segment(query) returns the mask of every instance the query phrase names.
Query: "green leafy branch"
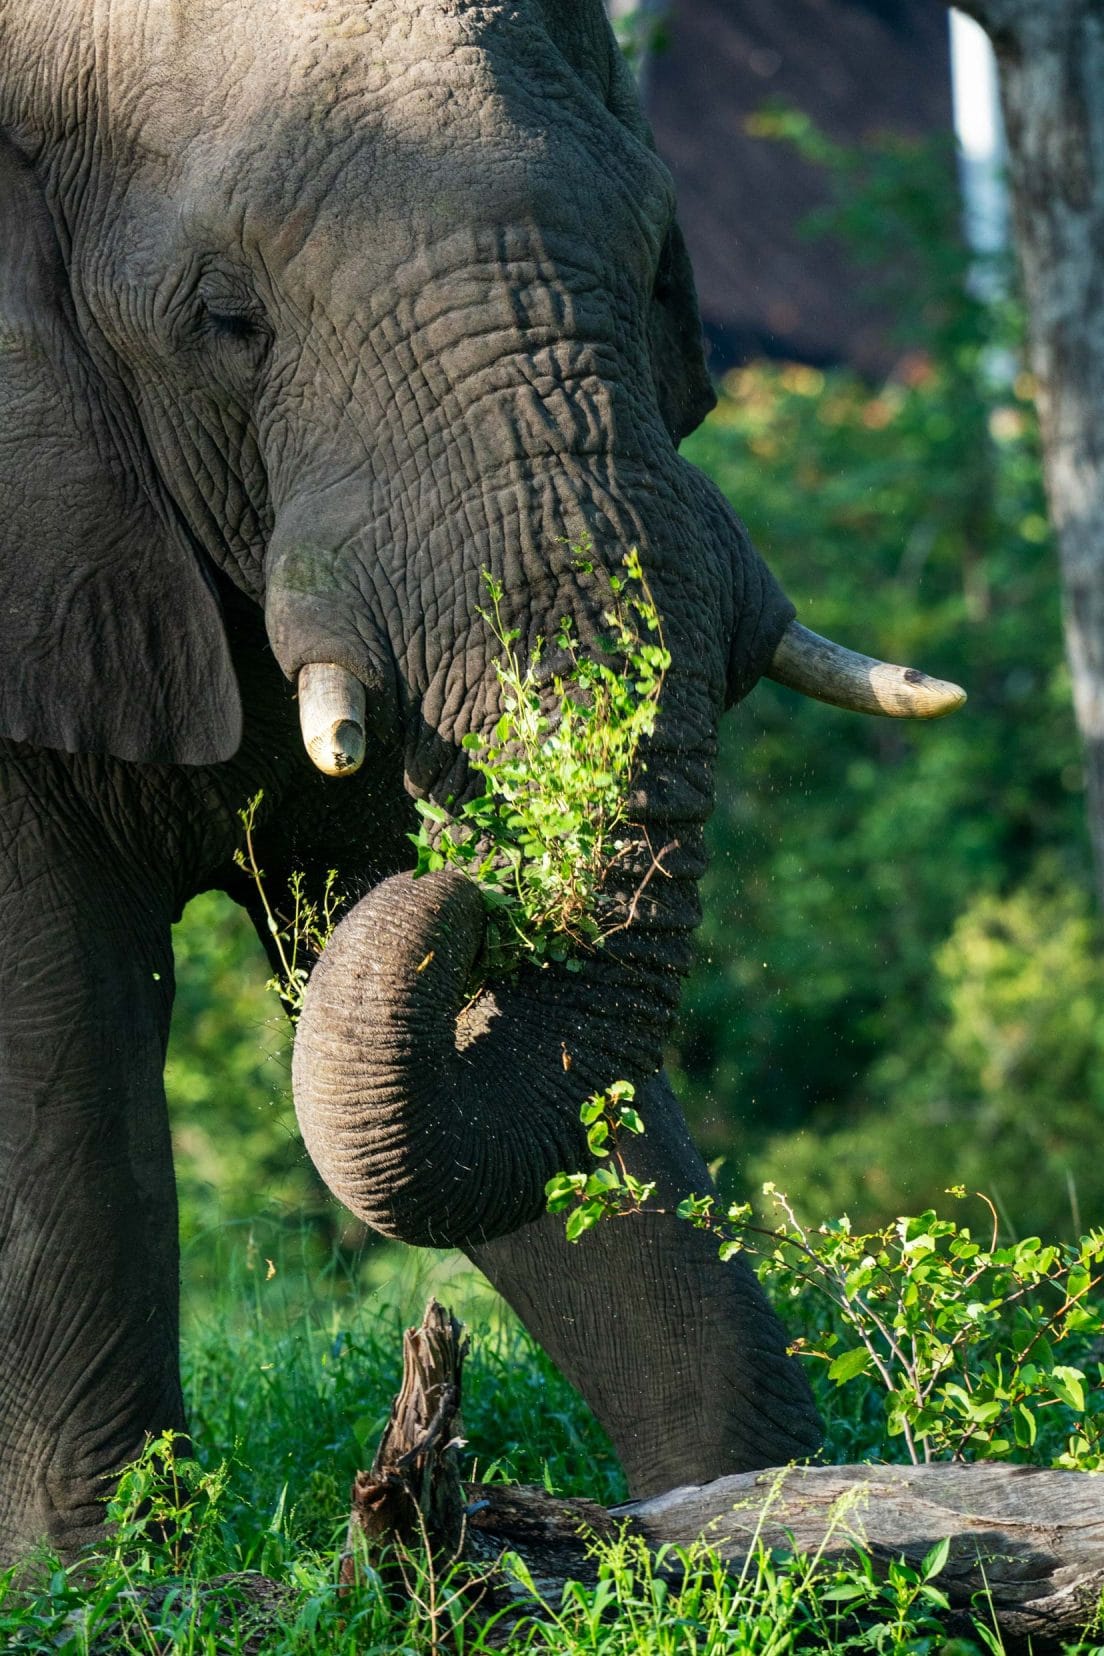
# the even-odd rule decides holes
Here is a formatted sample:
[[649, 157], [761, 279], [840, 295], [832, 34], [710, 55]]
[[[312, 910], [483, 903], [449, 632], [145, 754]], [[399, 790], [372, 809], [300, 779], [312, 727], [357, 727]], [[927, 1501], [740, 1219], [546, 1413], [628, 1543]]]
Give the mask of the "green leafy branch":
[[600, 1164], [592, 1172], [558, 1173], [547, 1183], [545, 1191], [548, 1212], [569, 1211], [565, 1232], [568, 1242], [578, 1242], [584, 1233], [604, 1219], [622, 1217], [640, 1211], [655, 1192], [655, 1183], [640, 1181], [628, 1172], [620, 1145], [621, 1133], [642, 1134], [645, 1126], [632, 1103], [636, 1090], [630, 1081], [618, 1080], [605, 1091], [593, 1094], [580, 1109], [580, 1120], [586, 1129], [588, 1147]]
[[[524, 666], [517, 648], [521, 630], [505, 624], [502, 585], [484, 570], [491, 609], [479, 611], [501, 649], [495, 666], [504, 708], [490, 736], [474, 731], [462, 738], [471, 770], [485, 782], [481, 793], [449, 811], [425, 799], [416, 805], [423, 821], [413, 840], [419, 854], [414, 877], [446, 867], [457, 868], [478, 884], [490, 915], [486, 967], [492, 975], [512, 972], [523, 959], [541, 964], [554, 959], [576, 969], [578, 953], [597, 948], [624, 921], [606, 884], [611, 869], [634, 845], [627, 813], [631, 782], [640, 768], [639, 744], [654, 731], [664, 679], [670, 664], [659, 615], [635, 548], [624, 558], [624, 573], [609, 576], [611, 603], [603, 618], [609, 629], [597, 657], [585, 654], [568, 617], [561, 620], [553, 643], [568, 665], [542, 688], [543, 638]], [[583, 571], [593, 572], [588, 541], [572, 547]], [[667, 846], [653, 857], [636, 896], [661, 867]]]
[[337, 887], [338, 873], [331, 868], [325, 876], [320, 900], [315, 901], [306, 896], [304, 872], [295, 869], [290, 875], [287, 883], [292, 912], [285, 918], [275, 913], [267, 894], [264, 874], [258, 863], [254, 838], [257, 813], [263, 801], [263, 790], [257, 793], [239, 813], [245, 843], [234, 852], [234, 861], [252, 880], [259, 897], [278, 962], [278, 970], [268, 981], [266, 987], [278, 995], [293, 1021], [299, 1017], [310, 969], [323, 952], [336, 926], [344, 901]]
[[[928, 1211], [856, 1236], [846, 1216], [811, 1230], [798, 1220], [787, 1198], [769, 1183], [763, 1188], [780, 1218], [773, 1228], [755, 1224], [750, 1203], [732, 1203], [719, 1212], [716, 1195], [687, 1195], [674, 1210], [677, 1216], [717, 1237], [722, 1262], [746, 1251], [756, 1256], [759, 1277], [786, 1301], [812, 1297], [817, 1333], [791, 1349], [826, 1366], [827, 1378], [837, 1387], [875, 1375], [880, 1385], [888, 1436], [902, 1436], [911, 1462], [982, 1453], [988, 1458], [1037, 1458], [1040, 1428], [1054, 1410], [1066, 1425], [1064, 1445], [1045, 1456], [1049, 1464], [1080, 1470], [1104, 1470], [1104, 1364], [1096, 1360], [1090, 1388], [1086, 1368], [1060, 1359], [1060, 1345], [1089, 1353], [1104, 1334], [1104, 1311], [1097, 1293], [1104, 1281], [1104, 1230], [1092, 1230], [1075, 1244], [1043, 1244], [1037, 1236], [999, 1247], [997, 1217], [991, 1202], [992, 1236], [984, 1245], [965, 1227]], [[594, 1224], [644, 1211], [656, 1186], [628, 1174], [619, 1141], [622, 1132], [643, 1133], [640, 1115], [624, 1103], [635, 1095], [623, 1080], [587, 1100], [579, 1114], [598, 1164], [592, 1172], [558, 1173], [545, 1186], [548, 1211], [567, 1212], [566, 1237], [576, 1243]], [[956, 1185], [947, 1193], [961, 1199], [966, 1190]]]
[[[1074, 1416], [1074, 1430], [1054, 1464], [1086, 1470], [1104, 1468], [1104, 1419], [1086, 1397], [1084, 1369], [1059, 1361], [1054, 1348], [1070, 1340], [1085, 1348], [1104, 1331], [1101, 1305], [1091, 1297], [1104, 1281], [1104, 1231], [1094, 1230], [1074, 1244], [1042, 1244], [1037, 1236], [998, 1247], [996, 1214], [984, 1196], [993, 1218], [992, 1238], [984, 1245], [968, 1229], [929, 1210], [857, 1236], [845, 1216], [811, 1231], [799, 1222], [785, 1197], [769, 1184], [763, 1188], [782, 1218], [775, 1230], [762, 1231], [751, 1224], [751, 1207], [739, 1203], [726, 1210], [733, 1244], [752, 1234], [768, 1244], [760, 1253], [760, 1275], [784, 1295], [809, 1286], [831, 1303], [839, 1325], [808, 1356], [828, 1363], [827, 1376], [837, 1386], [874, 1372], [883, 1388], [889, 1436], [902, 1435], [913, 1462], [980, 1452], [993, 1459], [1034, 1450], [1043, 1413], [1062, 1405]], [[947, 1193], [961, 1199], [967, 1192], [958, 1185]]]

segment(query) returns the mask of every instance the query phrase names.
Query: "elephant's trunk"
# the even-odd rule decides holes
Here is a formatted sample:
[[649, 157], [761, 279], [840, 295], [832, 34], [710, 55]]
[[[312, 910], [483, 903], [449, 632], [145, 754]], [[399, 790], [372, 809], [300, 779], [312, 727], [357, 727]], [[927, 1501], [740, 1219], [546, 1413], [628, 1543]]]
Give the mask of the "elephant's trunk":
[[489, 1241], [540, 1215], [546, 1181], [555, 1171], [587, 1165], [578, 1107], [589, 1094], [622, 1077], [639, 1082], [659, 1068], [689, 933], [697, 918], [696, 877], [700, 872], [700, 831], [696, 828], [664, 860], [665, 873], [641, 889], [639, 871], [624, 894], [626, 912], [636, 898], [634, 919], [577, 969], [522, 967], [515, 981], [495, 985], [470, 1001], [470, 980], [484, 937], [484, 910], [477, 889], [459, 873], [391, 877], [376, 888], [342, 921], [310, 980], [296, 1039], [293, 1073], [296, 1106], [306, 1145], [326, 1183], [344, 1203], [380, 1232], [419, 1245], [463, 1245]]

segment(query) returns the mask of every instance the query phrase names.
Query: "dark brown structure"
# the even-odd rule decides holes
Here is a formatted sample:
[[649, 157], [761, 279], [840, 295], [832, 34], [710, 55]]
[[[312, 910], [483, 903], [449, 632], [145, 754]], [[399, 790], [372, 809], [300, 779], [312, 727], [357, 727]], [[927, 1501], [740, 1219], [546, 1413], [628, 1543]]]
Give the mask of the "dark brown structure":
[[948, 16], [943, 0], [672, 0], [665, 44], [647, 64], [646, 101], [660, 151], [675, 175], [682, 223], [690, 245], [714, 372], [758, 354], [817, 362], [848, 361], [874, 374], [886, 371], [894, 357], [885, 317], [863, 299], [862, 277], [841, 247], [826, 238], [810, 244], [797, 227], [827, 197], [823, 176], [786, 146], [754, 138], [746, 132], [747, 117], [775, 98], [807, 112], [830, 137], [846, 144], [885, 130], [918, 136], [952, 129]]

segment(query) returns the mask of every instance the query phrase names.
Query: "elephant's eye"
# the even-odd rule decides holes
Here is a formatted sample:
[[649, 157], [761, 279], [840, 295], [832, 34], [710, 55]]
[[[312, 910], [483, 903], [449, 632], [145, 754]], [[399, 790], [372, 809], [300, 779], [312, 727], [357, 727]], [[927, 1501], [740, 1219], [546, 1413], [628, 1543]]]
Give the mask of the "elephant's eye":
[[201, 334], [208, 340], [254, 343], [267, 337], [267, 319], [248, 282], [233, 269], [209, 268], [201, 276], [195, 292], [196, 309], [193, 313]]
[[242, 340], [252, 338], [258, 331], [254, 319], [243, 314], [217, 310], [208, 306], [205, 312], [206, 320], [212, 332], [225, 337]]
[[258, 338], [263, 332], [261, 321], [256, 312], [207, 301], [203, 301], [203, 315], [205, 328], [214, 336], [241, 341], [249, 341]]

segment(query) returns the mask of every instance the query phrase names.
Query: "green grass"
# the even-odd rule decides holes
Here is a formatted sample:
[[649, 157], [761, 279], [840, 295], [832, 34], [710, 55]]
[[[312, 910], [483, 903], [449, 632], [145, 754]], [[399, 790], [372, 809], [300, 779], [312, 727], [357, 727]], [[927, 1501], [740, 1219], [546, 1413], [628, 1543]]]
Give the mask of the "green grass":
[[226, 1266], [228, 1292], [185, 1320], [185, 1383], [191, 1403], [197, 1451], [206, 1460], [239, 1443], [244, 1464], [237, 1480], [259, 1522], [286, 1482], [286, 1527], [295, 1540], [324, 1547], [344, 1520], [351, 1475], [372, 1456], [400, 1378], [402, 1328], [418, 1317], [431, 1292], [450, 1305], [473, 1333], [473, 1349], [465, 1373], [465, 1429], [480, 1478], [495, 1464], [514, 1482], [549, 1482], [559, 1493], [591, 1495], [608, 1503], [624, 1498], [624, 1486], [608, 1443], [586, 1408], [481, 1278], [458, 1255], [390, 1246], [369, 1250], [355, 1275], [349, 1268], [305, 1272], [286, 1238], [273, 1231], [272, 1247], [281, 1249], [272, 1275], [263, 1232], [233, 1244]]
[[[434, 1628], [419, 1611], [396, 1613], [371, 1587], [340, 1603], [335, 1589], [352, 1473], [370, 1460], [398, 1380], [402, 1330], [433, 1291], [465, 1319], [475, 1339], [466, 1372], [464, 1420], [474, 1475], [537, 1483], [612, 1504], [625, 1494], [619, 1470], [594, 1419], [484, 1282], [454, 1256], [378, 1247], [356, 1266], [319, 1272], [275, 1226], [270, 1232], [232, 1228], [219, 1239], [217, 1295], [210, 1284], [185, 1307], [185, 1381], [191, 1403], [196, 1461], [178, 1460], [179, 1515], [168, 1539], [152, 1540], [139, 1515], [149, 1469], [128, 1480], [103, 1548], [69, 1572], [48, 1556], [0, 1581], [0, 1650], [88, 1656], [102, 1651], [212, 1656], [221, 1652], [432, 1653]], [[797, 1651], [937, 1652], [938, 1585], [903, 1567], [887, 1584], [860, 1559], [853, 1566], [764, 1554], [731, 1578], [706, 1549], [653, 1557], [625, 1537], [600, 1552], [597, 1585], [575, 1586], [497, 1648], [578, 1656], [721, 1656], [780, 1656]], [[279, 1603], [256, 1606], [243, 1587], [217, 1578], [255, 1571], [279, 1584]], [[474, 1653], [493, 1647], [471, 1620], [452, 1631], [452, 1649]], [[449, 1582], [436, 1584], [445, 1603], [437, 1631], [448, 1623]], [[1000, 1650], [979, 1632], [979, 1649]]]
[[476, 1335], [468, 1366], [464, 1419], [475, 1476], [544, 1483], [562, 1494], [586, 1493], [609, 1504], [624, 1497], [624, 1484], [605, 1437], [577, 1397], [482, 1281], [458, 1256], [389, 1248], [369, 1250], [355, 1274], [346, 1266], [320, 1272], [309, 1265], [314, 1241], [306, 1232], [301, 1252], [281, 1226], [257, 1227], [229, 1228], [214, 1255], [218, 1292], [210, 1279], [184, 1310], [184, 1375], [198, 1463], [210, 1474], [227, 1462], [225, 1487], [213, 1503], [201, 1498], [188, 1521], [194, 1532], [189, 1550], [174, 1558], [173, 1545], [147, 1542], [122, 1559], [109, 1547], [68, 1573], [47, 1555], [0, 1585], [0, 1650], [81, 1652], [105, 1650], [190, 1653], [247, 1650], [248, 1616], [236, 1616], [224, 1592], [196, 1593], [197, 1584], [229, 1572], [258, 1571], [285, 1584], [289, 1592], [277, 1632], [266, 1633], [263, 1651], [428, 1649], [415, 1630], [407, 1638], [385, 1607], [371, 1598], [354, 1611], [336, 1606], [335, 1581], [353, 1472], [370, 1461], [399, 1378], [402, 1327], [417, 1318], [430, 1291], [445, 1297]]

